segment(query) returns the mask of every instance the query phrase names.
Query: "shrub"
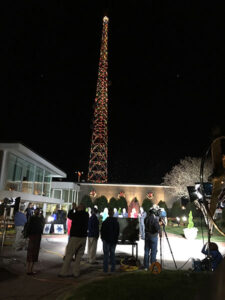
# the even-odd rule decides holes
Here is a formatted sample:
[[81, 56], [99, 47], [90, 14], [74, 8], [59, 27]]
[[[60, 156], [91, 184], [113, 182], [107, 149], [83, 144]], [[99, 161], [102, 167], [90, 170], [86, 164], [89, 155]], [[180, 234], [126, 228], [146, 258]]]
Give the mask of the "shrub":
[[118, 206], [118, 200], [116, 198], [112, 197], [113, 198], [110, 198], [108, 206], [110, 208], [118, 208], [116, 209], [120, 208]]
[[120, 207], [122, 211], [123, 208], [126, 208], [127, 211], [127, 203], [126, 198], [122, 197], [120, 197], [117, 201], [117, 206], [119, 209]]
[[154, 205], [153, 204], [152, 200], [151, 200], [147, 198], [145, 198], [142, 203], [142, 208], [143, 206], [144, 211], [148, 213], [150, 208]]
[[86, 208], [90, 207], [93, 208], [93, 203], [90, 196], [88, 195], [84, 195], [81, 201], [81, 203], [85, 205]]
[[192, 213], [192, 211], [189, 212], [188, 224], [188, 228], [193, 228], [194, 226], [193, 218]]
[[98, 209], [99, 212], [103, 212], [104, 208], [107, 207], [108, 209], [108, 203], [107, 198], [103, 195], [95, 199], [94, 204], [95, 205], [97, 205]]
[[173, 217], [177, 217], [182, 215], [183, 214], [183, 210], [181, 209], [180, 200], [178, 200], [174, 202], [170, 211], [170, 216]]

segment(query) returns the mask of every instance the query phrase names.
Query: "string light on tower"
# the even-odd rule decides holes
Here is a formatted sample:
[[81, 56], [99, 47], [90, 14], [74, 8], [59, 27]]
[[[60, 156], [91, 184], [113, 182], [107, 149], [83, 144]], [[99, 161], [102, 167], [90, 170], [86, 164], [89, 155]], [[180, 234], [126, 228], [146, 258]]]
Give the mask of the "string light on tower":
[[107, 128], [108, 116], [108, 72], [107, 74], [108, 66], [108, 25], [109, 19], [106, 15], [103, 19], [103, 27], [101, 44], [99, 65], [98, 72], [97, 87], [96, 92], [94, 113], [93, 128], [91, 142], [90, 157], [89, 162], [88, 177], [86, 181], [96, 183], [103, 183], [107, 182], [108, 176], [107, 166], [108, 152], [108, 132]]

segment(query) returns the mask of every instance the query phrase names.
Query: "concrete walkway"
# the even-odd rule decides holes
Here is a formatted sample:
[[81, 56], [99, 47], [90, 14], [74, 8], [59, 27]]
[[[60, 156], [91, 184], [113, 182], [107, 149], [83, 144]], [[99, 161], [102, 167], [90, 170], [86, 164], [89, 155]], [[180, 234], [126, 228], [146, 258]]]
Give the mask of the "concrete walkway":
[[[34, 276], [27, 276], [25, 268], [26, 258], [26, 251], [14, 251], [11, 246], [6, 246], [2, 249], [0, 263], [0, 281], [1, 299], [7, 300], [10, 299], [16, 300], [35, 299], [59, 300], [63, 299], [63, 295], [71, 288], [75, 288], [82, 284], [95, 280], [104, 278], [105, 276], [102, 270], [103, 255], [102, 244], [101, 240], [99, 239], [97, 251], [97, 255], [98, 265], [91, 265], [87, 263], [87, 247], [81, 263], [81, 275], [78, 279], [70, 278], [59, 278], [57, 276], [62, 265], [64, 253], [67, 242], [67, 235], [62, 235], [58, 236], [54, 235], [48, 236], [42, 236], [41, 248], [39, 257], [39, 261], [35, 266], [35, 271], [39, 272]], [[205, 257], [201, 252], [203, 244], [201, 240], [188, 241], [184, 238], [168, 234], [168, 242], [165, 236], [162, 239], [162, 257], [158, 250], [157, 258], [160, 263], [162, 258], [162, 269], [171, 269], [173, 270], [182, 268], [183, 270], [191, 268], [191, 257], [201, 259]], [[132, 252], [132, 245], [118, 245], [116, 249], [117, 268], [114, 276], [121, 274], [120, 265], [120, 260], [126, 256], [131, 256]], [[138, 257], [141, 263], [143, 263], [144, 247], [144, 240], [138, 241]], [[221, 253], [225, 256], [225, 243], [218, 243]], [[160, 251], [160, 243], [158, 248]]]

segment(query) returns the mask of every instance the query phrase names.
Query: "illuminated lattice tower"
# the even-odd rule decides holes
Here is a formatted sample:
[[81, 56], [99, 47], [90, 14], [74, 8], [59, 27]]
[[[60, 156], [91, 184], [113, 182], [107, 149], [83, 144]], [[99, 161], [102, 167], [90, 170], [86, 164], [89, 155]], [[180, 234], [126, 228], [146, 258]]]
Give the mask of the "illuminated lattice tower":
[[100, 55], [97, 84], [94, 113], [93, 128], [91, 143], [90, 156], [87, 182], [102, 183], [107, 182], [108, 176], [107, 166], [108, 150], [108, 132], [107, 128], [108, 114], [108, 75], [107, 71], [108, 67], [108, 25], [109, 19], [105, 16], [103, 19], [103, 27]]

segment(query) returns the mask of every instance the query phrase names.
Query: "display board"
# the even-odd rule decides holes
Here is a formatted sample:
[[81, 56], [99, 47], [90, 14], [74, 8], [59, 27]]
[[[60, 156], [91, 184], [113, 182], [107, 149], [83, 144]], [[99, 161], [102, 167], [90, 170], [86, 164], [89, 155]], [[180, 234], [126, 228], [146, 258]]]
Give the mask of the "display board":
[[120, 227], [119, 236], [118, 240], [124, 242], [134, 242], [139, 240], [139, 222], [138, 218], [118, 218], [119, 226]]

